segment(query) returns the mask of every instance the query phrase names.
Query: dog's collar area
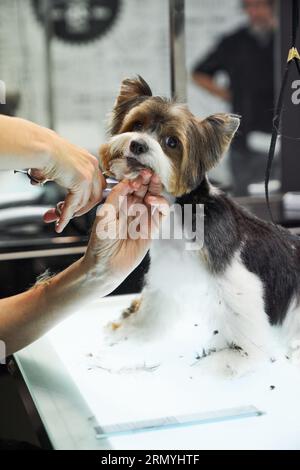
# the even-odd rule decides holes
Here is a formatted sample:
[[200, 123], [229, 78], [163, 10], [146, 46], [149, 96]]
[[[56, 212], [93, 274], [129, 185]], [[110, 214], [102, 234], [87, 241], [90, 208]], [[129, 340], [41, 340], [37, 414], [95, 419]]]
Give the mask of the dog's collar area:
[[207, 176], [204, 176], [200, 183], [192, 190], [190, 192], [176, 198], [176, 200], [179, 204], [183, 204], [189, 202], [196, 197], [198, 198], [200, 196], [204, 197], [208, 197], [210, 194], [210, 184], [207, 178]]

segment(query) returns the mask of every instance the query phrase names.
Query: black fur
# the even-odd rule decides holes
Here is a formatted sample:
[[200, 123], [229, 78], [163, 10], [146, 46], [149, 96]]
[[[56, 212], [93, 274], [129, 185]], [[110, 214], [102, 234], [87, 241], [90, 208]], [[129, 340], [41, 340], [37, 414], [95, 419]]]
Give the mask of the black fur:
[[240, 249], [242, 261], [248, 270], [260, 277], [264, 287], [264, 293], [265, 309], [271, 324], [281, 323], [284, 319], [291, 301], [294, 297], [298, 298], [300, 273], [300, 240], [291, 235], [287, 230], [259, 219], [238, 205], [223, 193], [213, 194], [205, 177], [200, 186], [190, 193], [176, 200], [180, 204], [204, 204], [205, 219], [204, 224], [204, 245], [208, 253], [210, 269], [216, 274], [221, 274], [231, 262], [236, 251]]

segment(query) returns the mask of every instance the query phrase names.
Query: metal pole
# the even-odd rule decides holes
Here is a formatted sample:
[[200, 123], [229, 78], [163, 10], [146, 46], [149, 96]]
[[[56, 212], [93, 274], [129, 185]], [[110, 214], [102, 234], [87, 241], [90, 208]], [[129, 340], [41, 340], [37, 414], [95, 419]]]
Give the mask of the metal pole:
[[185, 50], [185, 0], [169, 0], [170, 43], [170, 54], [171, 76], [171, 94], [172, 98], [176, 98], [180, 101], [186, 102], [187, 98], [187, 82], [186, 73]]
[[43, 5], [44, 10], [45, 26], [45, 60], [46, 82], [46, 104], [48, 115], [48, 128], [55, 129], [54, 108], [54, 99], [53, 76], [53, 68], [51, 48], [51, 42], [53, 34], [52, 17], [52, 0], [44, 0]]

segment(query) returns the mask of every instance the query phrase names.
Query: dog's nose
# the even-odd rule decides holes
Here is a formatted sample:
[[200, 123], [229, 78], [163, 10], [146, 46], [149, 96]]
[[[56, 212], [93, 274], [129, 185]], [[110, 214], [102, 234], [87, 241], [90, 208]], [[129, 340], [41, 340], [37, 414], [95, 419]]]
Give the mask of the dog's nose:
[[130, 150], [133, 154], [138, 155], [145, 153], [148, 151], [148, 146], [145, 141], [141, 140], [132, 140], [130, 144]]

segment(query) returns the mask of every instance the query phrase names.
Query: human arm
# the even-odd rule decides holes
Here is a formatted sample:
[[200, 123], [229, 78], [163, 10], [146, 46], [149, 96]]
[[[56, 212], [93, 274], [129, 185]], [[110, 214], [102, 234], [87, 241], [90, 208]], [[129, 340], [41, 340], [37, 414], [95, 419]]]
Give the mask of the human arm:
[[[146, 172], [134, 182], [125, 181], [118, 184], [112, 191], [98, 213], [87, 250], [85, 256], [80, 259], [58, 275], [37, 283], [33, 288], [26, 292], [12, 297], [0, 300], [0, 340], [5, 342], [7, 355], [19, 350], [38, 338], [64, 318], [77, 310], [83, 305], [97, 298], [105, 296], [114, 290], [142, 260], [148, 251], [153, 235], [158, 228], [162, 217], [167, 213], [168, 207], [166, 201], [159, 195], [161, 191], [161, 184], [157, 177]], [[148, 237], [135, 239], [129, 237], [125, 239], [102, 239], [101, 234], [107, 224], [114, 224], [118, 227], [121, 222], [119, 202], [120, 198], [126, 198], [128, 212], [137, 204], [142, 204], [146, 211], [146, 217], [142, 220], [149, 229]], [[107, 220], [106, 213], [108, 209], [114, 209], [115, 216]], [[129, 222], [132, 218], [132, 212], [130, 216], [122, 220], [129, 226]], [[157, 207], [153, 213], [153, 205]]]
[[220, 71], [224, 72], [228, 72], [230, 57], [231, 42], [226, 38], [219, 42], [215, 48], [210, 52], [208, 53], [206, 57], [195, 65], [192, 72], [192, 78], [195, 84], [212, 94], [226, 101], [231, 101], [231, 94], [229, 89], [218, 84], [215, 78], [215, 74]]
[[230, 90], [219, 85], [217, 83], [213, 77], [207, 74], [199, 72], [193, 72], [193, 73], [192, 77], [195, 84], [201, 88], [205, 89], [207, 91], [213, 95], [218, 97], [224, 100], [225, 101], [230, 102], [231, 100], [231, 95]]
[[105, 187], [105, 180], [99, 169], [97, 158], [85, 150], [72, 144], [53, 131], [24, 119], [0, 115], [0, 170], [19, 169], [27, 168], [31, 169], [31, 174], [40, 181], [53, 180], [68, 191], [60, 218], [56, 227], [57, 232], [61, 232], [75, 213], [86, 213], [102, 199], [102, 192]]

